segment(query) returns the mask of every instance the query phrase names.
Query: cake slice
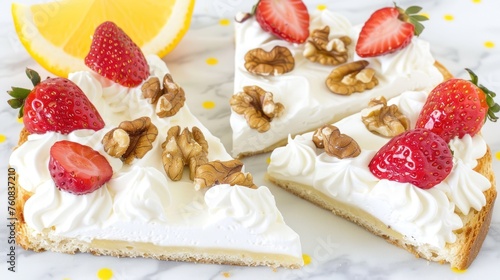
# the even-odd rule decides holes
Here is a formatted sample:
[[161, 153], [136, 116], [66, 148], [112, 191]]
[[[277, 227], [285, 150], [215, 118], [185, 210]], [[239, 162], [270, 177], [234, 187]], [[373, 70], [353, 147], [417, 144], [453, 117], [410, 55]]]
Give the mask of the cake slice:
[[[274, 197], [266, 186], [254, 186], [251, 174], [245, 173], [243, 164], [229, 155], [220, 141], [205, 128], [184, 103], [185, 97], [182, 87], [175, 82], [164, 62], [155, 55], [143, 56], [135, 45], [122, 38], [128, 45], [116, 53], [127, 55], [139, 51], [131, 58], [133, 70], [122, 75], [104, 77], [103, 73], [115, 66], [114, 57], [105, 58], [105, 66], [98, 56], [89, 55], [86, 64], [91, 68], [100, 70], [71, 73], [68, 79], [57, 78], [41, 81], [33, 72], [27, 71], [36, 86], [24, 104], [24, 125], [18, 145], [10, 157], [10, 166], [16, 171], [16, 243], [27, 250], [69, 253], [83, 252], [120, 257], [144, 257], [165, 260], [256, 266], [261, 265], [276, 267], [298, 268], [303, 265], [299, 236], [285, 222], [275, 203]], [[97, 42], [90, 52], [100, 52]], [[15, 100], [21, 97], [15, 93], [11, 93]]]
[[[450, 263], [452, 267], [462, 270], [467, 268], [475, 259], [488, 232], [496, 196], [495, 178], [492, 169], [492, 156], [487, 144], [479, 132], [464, 133], [461, 137], [454, 135], [448, 143], [440, 136], [454, 130], [451, 125], [441, 132], [438, 127], [447, 120], [440, 119], [439, 110], [433, 110], [434, 124], [424, 122], [426, 109], [435, 105], [445, 107], [448, 115], [454, 115], [454, 110], [466, 110], [473, 106], [446, 106], [453, 101], [435, 102], [424, 92], [408, 91], [386, 103], [384, 98], [372, 100], [371, 106], [332, 125], [327, 125], [315, 131], [289, 138], [286, 146], [275, 149], [272, 153], [267, 175], [269, 180], [288, 191], [359, 225], [375, 234], [421, 258], [442, 263]], [[478, 106], [474, 109], [480, 117], [477, 123], [481, 127], [488, 112]], [[451, 79], [450, 83], [439, 88], [446, 88], [459, 79]], [[419, 173], [420, 166], [426, 164], [425, 168]], [[420, 157], [420, 151], [428, 157]]]
[[[242, 96], [252, 95], [252, 87], [261, 91], [261, 97], [267, 92], [267, 99], [272, 100], [273, 104], [266, 100], [270, 114], [259, 109], [262, 104], [253, 109], [245, 110], [249, 106], [237, 100], [231, 100], [232, 109], [230, 123], [233, 132], [232, 141], [232, 156], [242, 157], [269, 151], [286, 143], [286, 139], [289, 134], [294, 135], [311, 131], [327, 123], [334, 122], [359, 111], [373, 98], [383, 94], [387, 98], [395, 97], [408, 90], [430, 90], [440, 82], [449, 74], [432, 56], [429, 43], [417, 37], [410, 38], [407, 46], [389, 54], [367, 57], [360, 57], [355, 50], [362, 25], [354, 25], [343, 15], [327, 10], [314, 10], [309, 13], [309, 38], [303, 43], [289, 42], [263, 29], [258, 21], [259, 16], [243, 17], [236, 22], [235, 49], [235, 59], [234, 98], [242, 100]], [[353, 85], [355, 78], [350, 81], [342, 80], [347, 72], [358, 72], [362, 69], [372, 69], [364, 71], [367, 81]], [[263, 117], [254, 118], [249, 115], [258, 110]], [[280, 107], [275, 112], [273, 107]]]

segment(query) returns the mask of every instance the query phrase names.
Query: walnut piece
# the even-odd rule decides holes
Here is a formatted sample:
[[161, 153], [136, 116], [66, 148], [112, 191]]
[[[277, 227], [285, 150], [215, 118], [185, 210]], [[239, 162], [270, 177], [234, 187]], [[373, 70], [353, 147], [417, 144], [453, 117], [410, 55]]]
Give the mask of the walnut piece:
[[318, 128], [313, 134], [312, 140], [317, 148], [324, 149], [327, 154], [341, 159], [346, 158], [356, 157], [360, 154], [361, 150], [359, 146], [355, 140], [349, 136], [345, 134], [341, 134], [338, 128], [332, 125], [325, 125], [325, 126]]
[[202, 132], [198, 127], [194, 126], [191, 131], [187, 128], [182, 129], [178, 126], [173, 126], [168, 130], [166, 139], [162, 144], [162, 160], [165, 172], [171, 180], [176, 181], [182, 179], [183, 172], [185, 165], [189, 166], [190, 174], [190, 179], [193, 180], [195, 173], [197, 167], [208, 162], [208, 144]]
[[345, 64], [334, 69], [329, 75], [326, 80], [326, 84], [330, 91], [337, 94], [345, 95], [349, 95], [355, 92], [362, 92], [366, 90], [371, 89], [377, 85], [378, 85], [378, 80], [375, 76], [375, 71], [371, 68], [366, 68], [368, 61], [364, 60], [356, 61]]
[[255, 74], [264, 76], [273, 75], [280, 75], [292, 71], [295, 63], [294, 58], [292, 54], [288, 48], [280, 46], [275, 46], [272, 50], [268, 52], [261, 48], [252, 49], [246, 53], [245, 58], [245, 63], [244, 65], [248, 72]]
[[163, 88], [160, 87], [160, 83], [158, 77], [152, 77], [145, 82], [141, 88], [142, 92], [142, 96], [147, 99], [151, 104], [155, 104], [155, 111], [158, 116], [162, 118], [165, 117], [169, 117], [174, 115], [183, 107], [186, 100], [184, 90], [178, 84], [174, 82], [172, 77], [168, 72], [163, 79]]
[[400, 112], [398, 106], [395, 104], [388, 106], [385, 97], [381, 96], [370, 101], [368, 108], [362, 110], [361, 114], [362, 120], [368, 130], [384, 137], [394, 137], [408, 130], [410, 126], [410, 121], [405, 115]]
[[158, 135], [158, 131], [155, 125], [151, 121], [149, 117], [142, 117], [135, 120], [121, 122], [119, 126], [107, 132], [101, 141], [106, 152], [110, 155], [121, 159], [125, 164], [131, 164], [135, 158], [140, 159], [149, 151], [153, 148], [152, 144]]
[[270, 123], [275, 117], [279, 117], [282, 113], [285, 107], [280, 103], [273, 102], [273, 94], [257, 86], [244, 86], [243, 91], [235, 94], [231, 97], [230, 102], [231, 108], [237, 113], [243, 115], [252, 129], [256, 129], [260, 133], [268, 131], [270, 128]]
[[310, 39], [305, 44], [305, 48], [303, 52], [304, 57], [313, 62], [317, 62], [323, 65], [338, 65], [346, 62], [348, 58], [347, 46], [351, 43], [351, 39], [347, 36], [343, 36], [338, 38], [333, 38], [329, 40], [330, 29], [328, 25], [323, 28], [314, 30], [311, 33]]
[[234, 159], [235, 160], [223, 161], [218, 160], [209, 162], [199, 166], [196, 170], [194, 181], [196, 190], [209, 187], [220, 184], [224, 184], [245, 186], [251, 188], [258, 188], [253, 182], [253, 178], [251, 174], [242, 172], [243, 163], [240, 160]]

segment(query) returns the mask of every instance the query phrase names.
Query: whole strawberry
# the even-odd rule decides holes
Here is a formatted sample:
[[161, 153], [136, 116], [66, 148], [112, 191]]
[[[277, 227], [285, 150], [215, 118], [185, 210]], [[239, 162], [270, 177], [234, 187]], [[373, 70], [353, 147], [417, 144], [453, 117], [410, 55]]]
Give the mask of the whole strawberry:
[[113, 22], [107, 21], [98, 26], [95, 31], [92, 40], [91, 48], [84, 61], [87, 66], [101, 75], [115, 82], [127, 87], [134, 87], [138, 85], [149, 76], [149, 67], [145, 58], [141, 50], [124, 31]]
[[471, 70], [465, 69], [470, 73], [471, 80], [457, 79], [451, 79], [441, 83], [431, 91], [416, 122], [416, 127], [428, 129], [439, 135], [447, 142], [457, 136], [460, 138], [467, 134], [473, 136], [480, 131], [487, 118], [494, 122], [499, 118], [494, 115], [500, 111], [500, 106], [494, 102], [493, 98], [496, 94], [490, 91], [485, 87], [478, 84], [478, 78]]
[[23, 122], [26, 129], [29, 133], [41, 134], [51, 131], [67, 134], [78, 129], [88, 129], [99, 130], [104, 127], [104, 122], [99, 113], [91, 102], [79, 87], [70, 80], [63, 78], [48, 78], [41, 82], [40, 76], [33, 70], [27, 68], [26, 73], [35, 87], [31, 90], [14, 87], [8, 93], [14, 98], [7, 101], [14, 108], [19, 109], [19, 117], [23, 117]]
[[309, 26], [310, 22], [308, 10], [302, 0], [260, 0], [254, 7], [254, 13], [257, 21], [263, 30], [269, 32], [282, 39], [292, 43], [303, 43], [309, 37]]
[[434, 133], [425, 129], [419, 128], [408, 131], [393, 138], [376, 153], [369, 164], [369, 169], [377, 178], [404, 183], [410, 183], [422, 189], [429, 189], [436, 185], [445, 179], [451, 171], [453, 166], [452, 154], [445, 141], [440, 137]]
[[420, 21], [428, 20], [427, 17], [417, 14], [423, 8], [416, 6], [412, 6], [404, 10], [398, 6], [382, 8], [374, 12], [365, 23], [361, 30], [355, 49], [357, 54], [361, 57], [370, 57], [382, 55], [394, 52], [404, 48], [410, 43], [414, 35], [420, 35], [424, 28]]
[[74, 142], [63, 140], [55, 143], [51, 148], [48, 168], [51, 175], [57, 188], [78, 195], [90, 193], [98, 189], [105, 183], [111, 179], [113, 172], [109, 163], [105, 157], [90, 147]]

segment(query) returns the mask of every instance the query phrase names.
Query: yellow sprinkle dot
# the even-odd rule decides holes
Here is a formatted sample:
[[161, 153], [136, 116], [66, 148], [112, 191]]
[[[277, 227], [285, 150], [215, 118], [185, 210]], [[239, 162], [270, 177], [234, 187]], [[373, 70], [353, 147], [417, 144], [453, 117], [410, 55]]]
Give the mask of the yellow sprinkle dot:
[[23, 122], [23, 118], [21, 117], [22, 118], [17, 118], [17, 122], [22, 124]]
[[473, 3], [479, 3], [482, 1], [480, 0], [472, 0]]
[[495, 156], [497, 160], [500, 160], [500, 151], [496, 152]]
[[113, 273], [111, 269], [107, 268], [101, 268], [97, 273], [97, 275], [98, 279], [103, 280], [108, 280], [112, 278], [113, 277]]
[[304, 265], [306, 265], [310, 264], [312, 260], [311, 258], [312, 257], [307, 254], [303, 254], [302, 257], [303, 257]]
[[271, 159], [269, 156], [266, 160], [266, 163], [269, 164], [270, 164], [271, 160]]
[[495, 43], [492, 41], [486, 41], [485, 43], [484, 41], [484, 46], [487, 48], [493, 48], [495, 47]]
[[420, 15], [426, 17], [428, 19], [430, 19], [430, 15], [427, 13], [420, 13]]
[[216, 65], [218, 62], [219, 61], [215, 58], [211, 57], [206, 59], [206, 63], [209, 65]]
[[226, 278], [228, 278], [232, 275], [228, 272], [223, 272], [223, 274], [222, 275]]
[[219, 20], [219, 24], [223, 26], [227, 26], [230, 25], [231, 21], [229, 19], [225, 18]]
[[452, 267], [451, 270], [456, 273], [461, 274], [465, 273], [467, 271], [466, 269], [462, 270], [458, 269], [459, 268]]
[[2, 134], [0, 134], [0, 143], [1, 143], [5, 142], [7, 138], [6, 135]]
[[448, 21], [452, 21], [454, 20], [454, 16], [450, 14], [447, 14], [443, 16], [444, 20]]
[[203, 108], [208, 109], [213, 109], [215, 106], [215, 102], [211, 101], [206, 101], [202, 103]]
[[327, 6], [324, 4], [318, 4], [317, 6], [317, 10], [321, 10], [320, 11], [327, 9]]

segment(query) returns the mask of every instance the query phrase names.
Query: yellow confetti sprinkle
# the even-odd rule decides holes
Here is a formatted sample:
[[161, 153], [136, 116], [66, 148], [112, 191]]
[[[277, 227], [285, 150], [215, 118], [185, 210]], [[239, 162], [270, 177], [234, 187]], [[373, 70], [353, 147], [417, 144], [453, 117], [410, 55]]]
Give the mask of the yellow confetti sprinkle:
[[426, 17], [428, 19], [430, 19], [430, 15], [427, 13], [420, 13], [420, 15]]
[[222, 275], [226, 278], [228, 278], [232, 275], [228, 272], [223, 272], [223, 274]]
[[219, 20], [219, 24], [223, 26], [227, 26], [230, 25], [231, 21], [229, 19], [225, 18]]
[[0, 143], [1, 143], [5, 142], [7, 138], [6, 135], [2, 134], [0, 134]]
[[484, 46], [487, 48], [493, 48], [495, 47], [495, 43], [492, 41], [486, 41], [485, 43], [484, 41]]
[[213, 109], [215, 106], [215, 102], [211, 101], [206, 101], [202, 103], [202, 107], [206, 109]]
[[497, 160], [500, 160], [500, 151], [496, 152], [495, 156]]
[[108, 280], [112, 278], [113, 276], [113, 271], [111, 269], [107, 268], [101, 268], [97, 273], [97, 275], [98, 279], [103, 280]]
[[317, 6], [317, 10], [321, 10], [320, 11], [327, 9], [327, 6], [324, 4], [318, 4]]
[[215, 58], [211, 57], [206, 59], [206, 63], [209, 65], [213, 65], [212, 66], [217, 64], [218, 62], [219, 61]]
[[444, 20], [448, 21], [452, 21], [454, 20], [454, 16], [450, 14], [447, 14], [443, 16]]
[[271, 160], [271, 159], [269, 156], [266, 160], [266, 163], [269, 164], [270, 164]]
[[472, 0], [472, 2], [477, 4], [481, 2], [481, 0]]
[[458, 269], [459, 268], [452, 267], [451, 270], [456, 273], [461, 274], [465, 273], [467, 271], [466, 269], [462, 270]]
[[311, 258], [312, 257], [307, 254], [303, 254], [302, 256], [304, 261], [304, 265], [306, 265], [310, 264], [312, 260]]
[[23, 124], [23, 118], [21, 117], [22, 118], [17, 118], [17, 122]]

